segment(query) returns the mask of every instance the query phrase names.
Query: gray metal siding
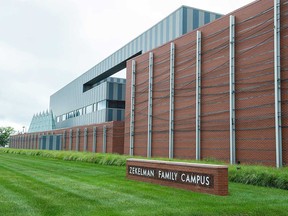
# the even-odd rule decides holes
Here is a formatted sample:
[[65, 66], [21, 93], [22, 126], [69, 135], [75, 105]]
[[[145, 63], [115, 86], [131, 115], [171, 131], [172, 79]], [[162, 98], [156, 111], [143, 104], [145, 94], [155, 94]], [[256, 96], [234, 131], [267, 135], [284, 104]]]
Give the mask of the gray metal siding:
[[[103, 83], [87, 91], [83, 92], [83, 85], [94, 78], [105, 73], [110, 69], [119, 64], [125, 61], [132, 56], [140, 52], [144, 53], [152, 49], [164, 44], [173, 39], [193, 30], [196, 26], [198, 27], [208, 22], [212, 21], [222, 15], [191, 8], [183, 6], [152, 27], [136, 38], [96, 65], [79, 77], [55, 93], [50, 98], [50, 108], [54, 113], [56, 117], [102, 100], [112, 97], [112, 90], [107, 89], [107, 83]], [[99, 116], [98, 111], [91, 116], [88, 114], [69, 119], [63, 122], [56, 122], [56, 128], [69, 127], [87, 124], [104, 122], [107, 118], [105, 113], [100, 112], [103, 116]], [[118, 100], [117, 94], [121, 94], [117, 89], [113, 83], [113, 94], [113, 98]], [[125, 90], [123, 90], [122, 99], [125, 100]], [[115, 118], [117, 118], [117, 114], [115, 114]]]
[[[208, 23], [213, 21], [218, 18], [221, 17], [221, 14], [213, 13], [197, 9], [188, 7], [183, 9], [183, 20], [184, 18], [183, 25], [183, 34], [187, 33]], [[185, 19], [186, 17], [186, 21]]]

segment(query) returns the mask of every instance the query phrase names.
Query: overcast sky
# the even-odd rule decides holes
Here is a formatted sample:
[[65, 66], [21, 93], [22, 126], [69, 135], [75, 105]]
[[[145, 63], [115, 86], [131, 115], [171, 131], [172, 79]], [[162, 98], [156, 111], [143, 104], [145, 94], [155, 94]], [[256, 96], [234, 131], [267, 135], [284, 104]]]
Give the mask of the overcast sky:
[[49, 109], [49, 100], [51, 95], [133, 39], [181, 6], [185, 5], [205, 10], [226, 14], [253, 1], [251, 0], [0, 0], [0, 126], [11, 126], [22, 132], [23, 125], [28, 130], [33, 114]]

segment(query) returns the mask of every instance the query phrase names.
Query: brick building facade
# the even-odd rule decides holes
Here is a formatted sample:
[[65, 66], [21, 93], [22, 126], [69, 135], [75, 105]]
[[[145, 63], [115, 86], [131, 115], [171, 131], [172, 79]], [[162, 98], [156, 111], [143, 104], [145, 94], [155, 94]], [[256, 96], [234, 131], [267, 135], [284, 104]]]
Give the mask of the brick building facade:
[[[158, 157], [168, 157], [196, 159], [212, 158], [232, 162], [259, 163], [278, 166], [277, 161], [280, 158], [284, 165], [288, 163], [288, 132], [287, 128], [288, 118], [287, 94], [288, 10], [288, 1], [281, 0], [274, 8], [274, 1], [268, 0], [256, 1], [217, 20], [136, 58], [127, 62], [127, 74], [124, 154]], [[275, 56], [276, 48], [274, 44], [277, 36], [274, 30], [276, 16], [275, 11], [280, 8], [280, 47], [279, 51], [281, 79], [279, 81], [281, 100], [276, 102], [281, 104], [282, 114], [276, 116], [275, 99], [275, 66]], [[281, 140], [277, 143], [276, 137], [282, 132]], [[283, 120], [276, 124], [276, 118]]]

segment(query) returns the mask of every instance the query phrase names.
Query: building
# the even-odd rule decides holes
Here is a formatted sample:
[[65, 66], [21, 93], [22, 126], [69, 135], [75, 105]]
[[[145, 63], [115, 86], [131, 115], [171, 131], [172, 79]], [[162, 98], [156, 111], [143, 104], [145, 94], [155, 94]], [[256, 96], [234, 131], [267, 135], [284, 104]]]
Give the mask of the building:
[[87, 94], [82, 92], [76, 92], [72, 90], [73, 94], [69, 93], [70, 88], [66, 89], [66, 88], [63, 89], [51, 96], [50, 107], [56, 115], [56, 122], [55, 124], [57, 129], [62, 128], [66, 128], [84, 125], [107, 122], [110, 121], [124, 121], [125, 101], [126, 79], [114, 78], [109, 77], [94, 84], [91, 91]]
[[124, 154], [137, 155], [148, 157], [190, 158], [197, 159], [211, 158], [229, 162], [233, 164], [237, 162], [275, 165], [279, 167], [288, 163], [288, 108], [287, 104], [288, 38], [288, 0], [259, 0], [237, 10], [164, 45], [127, 61], [127, 80]]
[[114, 120], [124, 120], [124, 108], [123, 103], [125, 100], [125, 80], [121, 79], [107, 78], [125, 68], [127, 60], [160, 46], [182, 35], [221, 17], [221, 14], [201, 10], [185, 6], [182, 6], [164, 19], [155, 25], [114, 53], [73, 81], [55, 93], [50, 98], [50, 110], [52, 110], [56, 118], [56, 129], [61, 128], [73, 127], [83, 125], [99, 123]]
[[[195, 159], [211, 158], [229, 162], [233, 164], [238, 162], [270, 165], [280, 167], [288, 164], [288, 90], [288, 60], [288, 0], [258, 0], [205, 25], [205, 17], [211, 17], [212, 13], [208, 16], [208, 12], [182, 7], [153, 27], [56, 93], [51, 96], [51, 108], [56, 116], [60, 118], [70, 112], [94, 103], [98, 83], [127, 66], [125, 102], [125, 129], [120, 124], [117, 133], [105, 126], [107, 122], [99, 128], [100, 133], [101, 151], [106, 152], [107, 131], [113, 138], [112, 146], [117, 139], [122, 140], [124, 154], [152, 157], [161, 157]], [[71, 150], [79, 150], [89, 143], [89, 133], [95, 133], [86, 126], [80, 126], [84, 121], [75, 122], [75, 128], [58, 130], [67, 144], [68, 131]], [[21, 136], [12, 138], [12, 147], [21, 147], [27, 145], [27, 141], [21, 141]], [[61, 112], [53, 107], [62, 101], [58, 98], [67, 98], [68, 103], [63, 102], [62, 106], [67, 106]], [[162, 38], [157, 32], [168, 34]], [[38, 133], [39, 137], [51, 132]], [[112, 122], [117, 115], [113, 115]], [[75, 101], [80, 101], [78, 106]]]
[[31, 133], [39, 131], [48, 131], [52, 130], [56, 128], [55, 123], [55, 121], [54, 116], [52, 111], [45, 111], [47, 112], [43, 112], [37, 113], [37, 114], [33, 116], [28, 132], [29, 133]]

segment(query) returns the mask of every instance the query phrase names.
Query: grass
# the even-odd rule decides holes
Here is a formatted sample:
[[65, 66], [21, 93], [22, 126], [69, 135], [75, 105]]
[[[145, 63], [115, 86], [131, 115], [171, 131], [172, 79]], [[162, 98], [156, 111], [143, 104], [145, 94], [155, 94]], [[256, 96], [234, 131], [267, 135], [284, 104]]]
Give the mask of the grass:
[[37, 157], [19, 154], [6, 154], [0, 150], [0, 215], [52, 215], [90, 215], [194, 215], [287, 215], [288, 207], [288, 191], [284, 190], [232, 183], [229, 184], [229, 196], [223, 197], [198, 193], [141, 182], [127, 180], [125, 176], [125, 166], [111, 166], [71, 161], [61, 160], [53, 158]]
[[[228, 170], [229, 174], [229, 182], [235, 182], [245, 184], [255, 185], [260, 186], [271, 187], [288, 190], [288, 167], [277, 169], [276, 168], [263, 166], [241, 165], [241, 169], [236, 169], [239, 167], [230, 165]], [[87, 152], [65, 151], [34, 150], [24, 149], [17, 149], [1, 148], [0, 152], [15, 154], [18, 154], [34, 156], [38, 156], [57, 159], [64, 160], [75, 161], [79, 161], [99, 164], [103, 165], [126, 166], [126, 159], [131, 157], [129, 156], [113, 154], [103, 154]], [[221, 164], [225, 164], [224, 162], [218, 161], [212, 158], [203, 161], [181, 160], [182, 161], [197, 163]], [[158, 158], [164, 160], [171, 160], [166, 158]]]

